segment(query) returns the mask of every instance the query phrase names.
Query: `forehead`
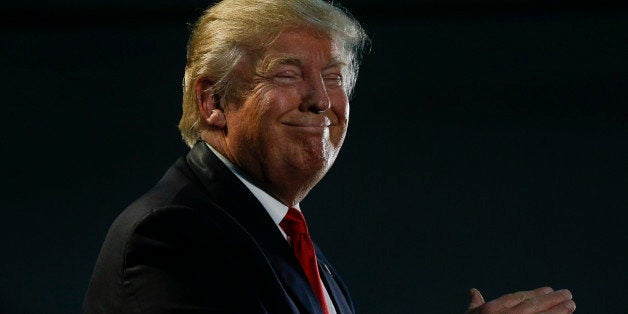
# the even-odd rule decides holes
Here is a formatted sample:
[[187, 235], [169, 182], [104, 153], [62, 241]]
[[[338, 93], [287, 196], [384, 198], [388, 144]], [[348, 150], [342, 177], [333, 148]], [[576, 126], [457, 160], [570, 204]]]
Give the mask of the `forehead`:
[[326, 36], [314, 31], [305, 29], [290, 29], [284, 31], [273, 41], [265, 49], [260, 61], [262, 66], [269, 66], [279, 59], [288, 60], [292, 63], [321, 63], [321, 65], [326, 66], [333, 64], [342, 64], [342, 56], [341, 52], [338, 48], [338, 44]]

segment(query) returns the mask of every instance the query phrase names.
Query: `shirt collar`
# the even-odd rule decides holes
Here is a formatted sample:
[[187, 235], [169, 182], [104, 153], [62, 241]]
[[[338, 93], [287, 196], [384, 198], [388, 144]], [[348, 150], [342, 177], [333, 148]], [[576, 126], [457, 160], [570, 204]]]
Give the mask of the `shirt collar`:
[[[225, 164], [252, 193], [258, 200], [266, 210], [276, 225], [277, 227], [288, 211], [288, 207], [249, 181], [243, 173], [229, 160], [221, 154], [210, 145], [206, 143], [207, 147]], [[298, 203], [294, 207], [300, 210]]]

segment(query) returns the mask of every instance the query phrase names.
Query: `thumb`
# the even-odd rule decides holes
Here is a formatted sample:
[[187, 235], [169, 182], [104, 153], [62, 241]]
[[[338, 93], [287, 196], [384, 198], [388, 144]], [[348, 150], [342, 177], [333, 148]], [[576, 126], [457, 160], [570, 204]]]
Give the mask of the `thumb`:
[[478, 289], [474, 288], [470, 289], [470, 303], [468, 308], [468, 312], [475, 309], [479, 307], [485, 303], [485, 301], [482, 295]]

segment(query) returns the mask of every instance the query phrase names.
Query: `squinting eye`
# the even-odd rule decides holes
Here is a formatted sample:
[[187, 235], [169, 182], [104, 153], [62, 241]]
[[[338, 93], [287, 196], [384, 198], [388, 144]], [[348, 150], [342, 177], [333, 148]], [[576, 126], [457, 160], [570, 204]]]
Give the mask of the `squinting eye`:
[[295, 77], [299, 75], [296, 72], [292, 71], [285, 71], [277, 74], [276, 77]]
[[280, 83], [291, 83], [295, 82], [300, 79], [300, 75], [296, 72], [292, 71], [284, 71], [279, 73], [274, 76], [274, 80]]
[[327, 85], [332, 86], [341, 86], [342, 84], [342, 76], [337, 74], [331, 74], [333, 75], [328, 75], [324, 77], [324, 79]]

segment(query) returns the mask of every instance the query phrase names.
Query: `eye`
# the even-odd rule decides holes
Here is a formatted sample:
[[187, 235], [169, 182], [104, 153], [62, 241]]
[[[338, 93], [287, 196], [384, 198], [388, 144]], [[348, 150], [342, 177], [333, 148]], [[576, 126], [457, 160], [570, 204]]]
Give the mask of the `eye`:
[[301, 76], [299, 72], [291, 70], [285, 70], [287, 71], [282, 71], [278, 73], [273, 76], [273, 79], [277, 82], [285, 84], [288, 84], [296, 82], [301, 79]]
[[342, 76], [339, 74], [328, 74], [324, 76], [324, 80], [326, 85], [331, 87], [335, 87], [342, 86], [342, 81], [343, 83]]

